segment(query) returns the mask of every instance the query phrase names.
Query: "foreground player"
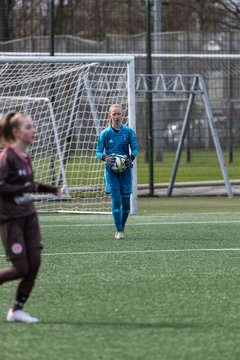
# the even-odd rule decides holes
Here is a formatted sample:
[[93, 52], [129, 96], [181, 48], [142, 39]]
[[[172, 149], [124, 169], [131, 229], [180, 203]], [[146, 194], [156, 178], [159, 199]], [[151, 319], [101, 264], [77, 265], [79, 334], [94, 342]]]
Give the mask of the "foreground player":
[[59, 196], [61, 192], [59, 188], [41, 184], [34, 182], [32, 167], [30, 158], [26, 151], [27, 146], [33, 142], [36, 132], [31, 118], [24, 114], [11, 111], [1, 118], [0, 123], [0, 139], [6, 149], [0, 154], [0, 232], [7, 259], [11, 261], [11, 267], [0, 269], [0, 285], [6, 282], [19, 279], [20, 280], [18, 285], [14, 302], [7, 315], [7, 321], [12, 322], [16, 322], [33, 323], [38, 322], [37, 318], [31, 316], [22, 310], [33, 288], [41, 262], [41, 254], [42, 244], [37, 215], [31, 196], [31, 192], [41, 192], [52, 193]]
[[[130, 196], [132, 192], [132, 163], [138, 153], [138, 147], [137, 138], [134, 130], [125, 125], [122, 124], [123, 112], [120, 104], [115, 104], [110, 107], [109, 112], [109, 126], [101, 132], [98, 139], [98, 143], [96, 153], [97, 157], [106, 162], [105, 171], [105, 177], [106, 193], [111, 194], [112, 200], [112, 213], [116, 230], [115, 237], [117, 239], [124, 239], [124, 229], [130, 210]], [[115, 161], [115, 154], [120, 155], [125, 155], [126, 157], [125, 163], [126, 171], [119, 173], [117, 173], [111, 170], [111, 165], [113, 165]]]

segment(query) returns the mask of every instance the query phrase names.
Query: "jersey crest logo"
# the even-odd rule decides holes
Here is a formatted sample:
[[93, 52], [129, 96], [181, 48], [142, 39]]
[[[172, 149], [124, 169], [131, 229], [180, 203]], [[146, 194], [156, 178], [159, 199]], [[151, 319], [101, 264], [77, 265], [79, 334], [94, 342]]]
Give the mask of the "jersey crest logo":
[[14, 243], [11, 247], [12, 253], [16, 255], [21, 254], [23, 250], [23, 248], [21, 244], [19, 243]]
[[21, 176], [26, 176], [27, 174], [26, 170], [24, 169], [19, 169], [18, 171], [18, 175]]

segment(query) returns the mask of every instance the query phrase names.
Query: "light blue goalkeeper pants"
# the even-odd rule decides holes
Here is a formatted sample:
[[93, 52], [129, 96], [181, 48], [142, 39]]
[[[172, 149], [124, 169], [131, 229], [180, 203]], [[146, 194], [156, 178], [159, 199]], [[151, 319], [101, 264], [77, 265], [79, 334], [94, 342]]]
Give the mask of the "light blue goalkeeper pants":
[[124, 231], [124, 229], [130, 210], [130, 195], [121, 196], [120, 193], [117, 197], [116, 194], [112, 194], [112, 213], [116, 231]]
[[130, 212], [130, 197], [132, 190], [132, 170], [133, 169], [129, 168], [125, 171], [121, 173], [116, 173], [106, 168], [105, 175], [106, 193], [110, 193], [112, 198], [112, 213], [116, 231], [124, 231], [124, 229], [128, 216]]

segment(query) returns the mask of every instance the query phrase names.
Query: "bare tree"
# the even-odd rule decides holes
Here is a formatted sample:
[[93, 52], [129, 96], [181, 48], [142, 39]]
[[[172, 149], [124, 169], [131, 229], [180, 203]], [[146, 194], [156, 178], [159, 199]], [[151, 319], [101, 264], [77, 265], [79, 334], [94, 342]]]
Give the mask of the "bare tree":
[[[146, 13], [145, 0], [55, 0], [55, 8], [56, 30], [56, 35], [69, 34], [79, 36], [89, 39], [100, 41], [104, 40], [107, 34], [132, 35], [145, 32], [146, 28]], [[198, 32], [240, 30], [240, 0], [161, 0], [162, 12], [161, 25], [162, 31], [194, 31]], [[49, 0], [0, 0], [0, 40], [7, 40], [20, 37], [46, 35], [50, 34]]]
[[163, 0], [163, 31], [194, 31], [198, 32], [231, 30], [234, 29], [240, 29], [240, 5], [239, 0], [187, 0], [189, 1], [181, 0]]
[[15, 0], [0, 0], [0, 40], [3, 41], [11, 40], [13, 37], [13, 9], [15, 4]]
[[229, 30], [233, 29], [234, 30], [239, 30], [240, 28], [240, 4], [239, 0], [219, 0], [214, 2], [217, 9], [222, 15], [220, 19], [219, 20], [219, 24], [224, 28]]
[[[57, 6], [56, 17], [57, 25], [57, 34], [61, 34], [65, 33], [79, 35], [91, 39], [101, 41], [106, 38], [106, 34], [123, 34], [127, 35], [141, 33], [145, 31], [145, 11], [144, 0], [124, 0], [120, 1], [110, 0], [59, 0]], [[59, 22], [62, 26], [58, 26]]]
[[56, 34], [61, 34], [63, 33], [64, 21], [65, 17], [64, 0], [59, 0], [57, 5], [56, 8], [56, 30], [55, 28]]
[[32, 36], [45, 35], [49, 33], [49, 25], [50, 21], [48, 12], [49, 2], [48, 0], [16, 0], [13, 11], [14, 15], [13, 22], [14, 38], [24, 37], [28, 36]]

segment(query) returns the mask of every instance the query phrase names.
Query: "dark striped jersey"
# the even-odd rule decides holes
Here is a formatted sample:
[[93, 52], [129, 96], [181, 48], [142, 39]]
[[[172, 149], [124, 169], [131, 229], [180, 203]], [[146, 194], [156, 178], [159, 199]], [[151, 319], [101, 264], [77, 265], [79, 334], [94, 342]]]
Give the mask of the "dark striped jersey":
[[34, 176], [30, 157], [21, 153], [13, 146], [9, 146], [0, 154], [0, 222], [4, 222], [10, 219], [19, 218], [35, 213], [36, 211], [32, 198], [31, 193], [36, 191], [55, 193], [57, 189], [56, 187], [40, 184], [34, 181]]

